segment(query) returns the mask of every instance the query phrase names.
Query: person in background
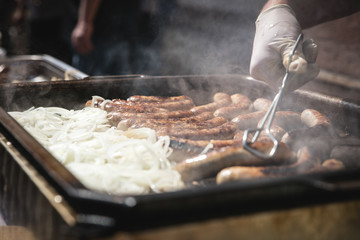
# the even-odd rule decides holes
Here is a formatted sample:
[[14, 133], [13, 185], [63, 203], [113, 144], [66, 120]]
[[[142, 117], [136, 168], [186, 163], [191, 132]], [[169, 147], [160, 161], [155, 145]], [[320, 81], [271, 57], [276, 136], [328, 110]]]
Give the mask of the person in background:
[[137, 0], [129, 1], [107, 0], [103, 1], [99, 0], [80, 0], [77, 23], [72, 33], [72, 45], [75, 51], [73, 58], [73, 66], [90, 75], [114, 75], [137, 74], [154, 74], [160, 69], [158, 52], [156, 49], [156, 42], [160, 25], [157, 22], [159, 10], [159, 2], [164, 2], [166, 1]]
[[[332, 0], [269, 0], [263, 8], [256, 21], [256, 29], [250, 66], [250, 74], [253, 78], [267, 82], [271, 86], [277, 89], [281, 84], [282, 78], [284, 77], [289, 55], [296, 41], [302, 30], [322, 23], [350, 15], [360, 10], [360, 0], [346, 0], [342, 1]], [[307, 82], [315, 78], [319, 72], [319, 68], [315, 62], [317, 55], [317, 46], [315, 42], [311, 40], [306, 40], [298, 47], [289, 67], [289, 71], [294, 73], [288, 81], [289, 85], [288, 90], [290, 91], [298, 88]]]
[[12, 13], [15, 6], [15, 2], [12, 0], [0, 0], [0, 52], [0, 58], [5, 57], [8, 55], [12, 55], [10, 40], [9, 30], [11, 21], [11, 13]]
[[13, 23], [18, 25], [24, 23], [26, 24], [28, 32], [27, 33], [27, 41], [29, 52], [29, 54], [48, 54], [65, 62], [71, 64], [71, 60], [72, 52], [70, 42], [70, 31], [67, 29], [71, 27], [71, 18], [76, 17], [71, 13], [73, 5], [67, 0], [16, 0], [16, 7], [13, 14]]

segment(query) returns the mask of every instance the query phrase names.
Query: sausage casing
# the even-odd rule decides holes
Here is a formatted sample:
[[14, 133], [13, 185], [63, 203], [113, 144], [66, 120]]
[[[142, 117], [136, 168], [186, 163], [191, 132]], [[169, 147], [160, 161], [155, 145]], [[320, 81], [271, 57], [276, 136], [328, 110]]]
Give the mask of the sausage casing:
[[[217, 151], [213, 151], [206, 154], [202, 154], [184, 161], [180, 163], [176, 166], [176, 170], [181, 174], [183, 181], [191, 181], [201, 179], [212, 176], [224, 168], [234, 166], [256, 166], [273, 164], [277, 165], [292, 161], [294, 158], [294, 153], [284, 144], [280, 142], [278, 149], [273, 158], [269, 159], [262, 159], [252, 154], [240, 146], [234, 146], [222, 148]], [[252, 147], [260, 151], [268, 153], [272, 148], [272, 142], [255, 142]]]

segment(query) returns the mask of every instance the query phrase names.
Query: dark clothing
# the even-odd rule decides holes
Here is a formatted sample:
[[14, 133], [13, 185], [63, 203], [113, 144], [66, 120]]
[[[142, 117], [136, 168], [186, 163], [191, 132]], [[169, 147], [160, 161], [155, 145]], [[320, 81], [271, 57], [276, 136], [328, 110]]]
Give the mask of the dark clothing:
[[75, 5], [71, 4], [71, 0], [47, 0], [35, 1], [31, 0], [27, 2], [28, 14], [28, 18], [27, 22], [28, 26], [28, 38], [29, 54], [48, 54], [65, 62], [71, 65], [72, 59], [72, 49], [70, 41], [71, 32], [76, 16]]
[[[95, 48], [90, 54], [83, 55], [75, 54], [73, 57], [73, 63], [75, 67], [89, 75], [113, 75], [136, 74], [155, 74], [159, 72], [160, 65], [159, 54], [157, 47], [157, 39], [160, 25], [158, 23], [158, 12], [150, 12], [143, 8], [144, 0], [121, 1], [117, 0], [102, 0], [95, 18], [92, 40]], [[172, 1], [166, 0], [161, 2]]]
[[67, 63], [71, 63], [72, 56], [72, 52], [70, 44], [66, 37], [64, 33], [64, 21], [61, 17], [59, 18], [51, 18], [46, 20], [33, 20], [28, 22], [29, 28], [29, 42], [28, 42], [30, 54], [46, 54], [50, 55]]
[[14, 0], [0, 0], [0, 28], [1, 38], [0, 47], [5, 49], [9, 55], [13, 54], [12, 53], [10, 40], [9, 29], [11, 20], [11, 16], [16, 5]]

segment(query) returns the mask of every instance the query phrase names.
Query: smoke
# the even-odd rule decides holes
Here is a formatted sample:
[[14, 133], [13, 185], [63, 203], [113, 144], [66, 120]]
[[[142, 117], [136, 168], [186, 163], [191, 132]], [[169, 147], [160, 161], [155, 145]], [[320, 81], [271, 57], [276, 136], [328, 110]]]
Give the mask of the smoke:
[[162, 33], [162, 47], [161, 52], [163, 64], [162, 74], [178, 75], [187, 74], [248, 74], [252, 45], [255, 29], [255, 21], [264, 1], [226, 1], [226, 3], [217, 1], [196, 1], [182, 0], [177, 2], [177, 8], [173, 13], [168, 23], [164, 25]]

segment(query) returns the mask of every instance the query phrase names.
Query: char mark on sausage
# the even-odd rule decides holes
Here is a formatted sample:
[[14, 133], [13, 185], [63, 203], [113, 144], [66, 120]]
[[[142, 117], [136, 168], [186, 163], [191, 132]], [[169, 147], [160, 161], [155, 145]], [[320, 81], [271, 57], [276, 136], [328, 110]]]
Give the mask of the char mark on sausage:
[[121, 112], [109, 112], [107, 116], [110, 122], [113, 126], [117, 126], [118, 124], [121, 120], [130, 119], [140, 118], [141, 119], [163, 119], [182, 118], [193, 117], [197, 115], [193, 112], [184, 110], [186, 111], [173, 111], [169, 112], [149, 113], [141, 113]]
[[[263, 166], [272, 164], [273, 165], [285, 164], [294, 159], [294, 153], [284, 143], [280, 143], [276, 154], [271, 159], [263, 159], [256, 156], [239, 146], [234, 146], [222, 148], [217, 151], [212, 151], [206, 154], [202, 154], [193, 158], [188, 159], [180, 163], [176, 166], [176, 170], [181, 174], [183, 181], [187, 182], [204, 178], [214, 176], [221, 170], [227, 167], [236, 166]], [[253, 148], [268, 154], [273, 146], [271, 142], [255, 142], [252, 146]]]
[[219, 126], [208, 129], [199, 129], [195, 130], [193, 129], [189, 129], [175, 128], [177, 129], [166, 128], [157, 130], [157, 134], [162, 135], [167, 135], [179, 138], [184, 138], [194, 140], [212, 140], [210, 139], [222, 140], [234, 138], [233, 137], [236, 130], [236, 125], [230, 122], [227, 122]]
[[279, 166], [233, 166], [223, 169], [217, 174], [216, 179], [217, 184], [221, 184], [229, 182], [237, 181], [241, 181], [260, 178], [269, 177], [277, 177], [292, 176], [290, 175], [305, 173], [309, 171], [313, 168], [319, 166], [318, 161], [305, 147], [298, 152], [298, 157], [296, 162]]
[[118, 128], [124, 130], [130, 127], [138, 125], [143, 125], [143, 126], [147, 125], [150, 126], [154, 125], [163, 126], [169, 126], [178, 127], [186, 125], [194, 126], [199, 125], [199, 126], [209, 124], [209, 123], [218, 121], [218, 125], [223, 124], [223, 119], [217, 118], [219, 119], [213, 119], [213, 114], [210, 112], [205, 112], [198, 115], [193, 116], [189, 117], [179, 118], [160, 118], [154, 119], [148, 118], [150, 119], [144, 118], [132, 118], [121, 120], [118, 125]]
[[113, 103], [121, 105], [138, 106], [146, 107], [159, 108], [166, 109], [169, 111], [189, 110], [190, 109], [195, 106], [192, 100], [186, 99], [182, 101], [176, 101], [178, 102], [173, 101], [169, 101], [151, 102], [133, 102], [120, 99], [115, 99], [114, 98]]
[[[190, 122], [185, 119], [183, 120], [185, 121], [177, 121], [169, 119], [167, 119], [167, 123], [165, 125], [162, 120], [164, 119], [131, 119], [125, 120], [127, 127], [136, 128], [144, 128], [142, 127], [152, 128], [156, 130], [164, 130], [168, 129], [170, 131], [181, 131], [185, 129], [190, 130], [210, 129], [221, 125], [226, 123], [228, 121], [224, 118], [220, 117], [215, 117], [217, 118], [213, 118], [203, 121], [196, 121]], [[123, 121], [122, 121], [118, 124], [122, 124]]]

